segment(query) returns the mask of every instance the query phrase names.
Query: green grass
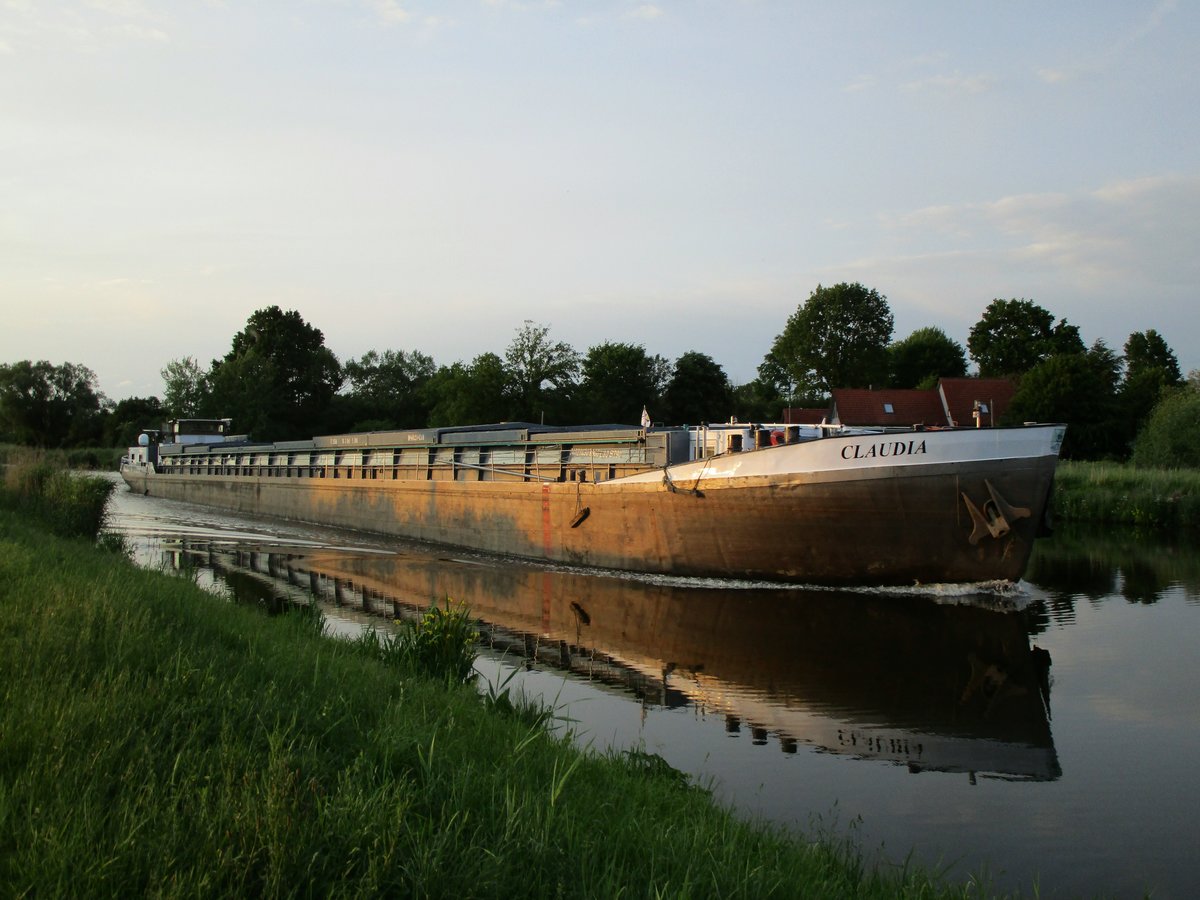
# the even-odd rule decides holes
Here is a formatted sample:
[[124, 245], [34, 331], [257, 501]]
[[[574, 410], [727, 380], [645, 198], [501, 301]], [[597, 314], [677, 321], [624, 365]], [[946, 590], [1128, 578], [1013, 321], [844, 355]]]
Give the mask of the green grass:
[[443, 606], [433, 605], [417, 620], [399, 622], [397, 633], [385, 634], [373, 629], [366, 630], [359, 640], [362, 649], [385, 663], [417, 672], [432, 678], [443, 680], [452, 685], [473, 683], [475, 678], [474, 667], [478, 634], [469, 611], [463, 605], [455, 605], [447, 601]]
[[432, 677], [378, 646], [323, 637], [305, 615], [270, 617], [206, 593], [185, 578], [135, 568], [123, 555], [98, 548], [92, 540], [51, 537], [36, 521], [10, 508], [0, 510], [0, 897], [110, 896], [685, 897], [891, 897], [980, 896], [978, 884], [950, 887], [917, 869], [870, 871], [848, 845], [817, 843], [741, 821], [652, 754], [588, 754], [546, 731], [543, 715], [528, 715], [444, 677]]
[[1073, 522], [1122, 524], [1155, 528], [1200, 528], [1200, 469], [1152, 469], [1117, 463], [1061, 461], [1056, 472], [1052, 511], [1055, 518]]
[[41, 450], [19, 445], [0, 443], [0, 465], [23, 460], [35, 455], [50, 462], [60, 468], [114, 471], [118, 469], [120, 460], [128, 448], [90, 447], [63, 449]]
[[40, 453], [28, 451], [23, 454], [11, 457], [4, 467], [0, 505], [36, 518], [59, 536], [96, 537], [103, 524], [108, 499], [115, 486], [109, 479], [94, 476], [82, 477], [62, 467], [61, 462]]

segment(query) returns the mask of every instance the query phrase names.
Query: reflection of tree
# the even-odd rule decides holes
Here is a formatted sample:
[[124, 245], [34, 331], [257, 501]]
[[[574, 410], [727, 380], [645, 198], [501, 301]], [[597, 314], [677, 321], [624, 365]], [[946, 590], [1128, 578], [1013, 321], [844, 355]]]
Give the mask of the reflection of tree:
[[1159, 571], [1141, 559], [1135, 559], [1121, 569], [1122, 576], [1121, 595], [1131, 602], [1149, 604], [1157, 602], [1163, 592], [1170, 586], [1170, 582], [1164, 582]]
[[1027, 581], [1050, 592], [1050, 615], [1056, 620], [1073, 619], [1073, 603], [1081, 596], [1095, 601], [1119, 594], [1131, 602], [1156, 603], [1169, 589], [1179, 586], [1189, 600], [1200, 600], [1200, 558], [1188, 545], [1190, 535], [1177, 536], [1110, 528], [1103, 530], [1072, 524], [1058, 527], [1053, 536], [1037, 543], [1026, 577]]

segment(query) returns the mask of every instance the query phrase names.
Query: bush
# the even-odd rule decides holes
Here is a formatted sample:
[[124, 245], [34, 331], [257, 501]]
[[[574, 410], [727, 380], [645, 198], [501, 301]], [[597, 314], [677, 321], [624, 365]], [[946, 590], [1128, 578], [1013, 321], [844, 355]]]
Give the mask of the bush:
[[115, 485], [106, 478], [78, 476], [38, 455], [30, 455], [10, 462], [5, 472], [4, 489], [6, 503], [19, 508], [41, 519], [54, 533], [64, 537], [97, 537], [104, 523], [107, 503]]
[[469, 612], [464, 606], [452, 606], [448, 600], [443, 608], [433, 604], [417, 621], [405, 621], [398, 633], [391, 635], [368, 629], [359, 640], [359, 644], [369, 653], [389, 664], [398, 665], [452, 684], [466, 684], [474, 679], [475, 647], [478, 635]]
[[444, 607], [432, 605], [416, 623], [408, 622], [401, 639], [410, 645], [411, 658], [418, 669], [432, 675], [444, 678], [451, 683], [467, 683], [474, 679], [475, 647], [478, 635], [468, 610], [463, 605], [453, 606], [448, 599]]
[[1200, 468], [1200, 391], [1188, 389], [1170, 394], [1159, 402], [1135, 442], [1132, 460], [1135, 465], [1158, 468]]

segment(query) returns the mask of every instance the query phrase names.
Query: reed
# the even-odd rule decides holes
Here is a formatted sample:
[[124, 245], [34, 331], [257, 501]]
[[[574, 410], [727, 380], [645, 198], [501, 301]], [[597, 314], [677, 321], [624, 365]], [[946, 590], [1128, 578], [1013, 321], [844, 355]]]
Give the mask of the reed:
[[433, 605], [415, 622], [405, 622], [402, 639], [411, 648], [412, 660], [415, 668], [435, 677], [442, 677], [454, 685], [474, 682], [474, 664], [478, 635], [469, 612], [465, 606], [447, 600], [444, 606]]
[[42, 520], [57, 535], [71, 537], [97, 537], [103, 525], [108, 500], [115, 485], [103, 477], [77, 475], [65, 468], [63, 457], [50, 456], [36, 451], [26, 451], [21, 454], [10, 455], [4, 470], [3, 488], [0, 492], [0, 504], [19, 509]]
[[124, 448], [90, 447], [40, 450], [21, 445], [0, 443], [0, 465], [22, 460], [31, 455], [39, 455], [58, 467], [79, 470], [96, 470], [117, 471], [121, 457], [126, 452]]
[[1060, 462], [1056, 471], [1052, 510], [1054, 517], [1065, 521], [1120, 524], [1156, 528], [1200, 528], [1200, 469], [1157, 469], [1110, 462], [1065, 461]]
[[447, 600], [442, 606], [434, 604], [416, 620], [397, 620], [398, 631], [392, 633], [369, 629], [363, 633], [358, 642], [363, 650], [386, 664], [408, 668], [455, 685], [472, 683], [475, 678], [474, 666], [478, 634], [468, 610]]
[[585, 753], [523, 715], [494, 714], [474, 689], [380, 657], [378, 649], [323, 637], [304, 616], [270, 617], [206, 593], [187, 580], [136, 568], [119, 554], [103, 553], [91, 541], [58, 539], [12, 509], [0, 514], [0, 896], [153, 896], [658, 897], [773, 897], [978, 896], [980, 884], [946, 886], [925, 871], [871, 869], [850, 845], [809, 840], [740, 820], [654, 756]]

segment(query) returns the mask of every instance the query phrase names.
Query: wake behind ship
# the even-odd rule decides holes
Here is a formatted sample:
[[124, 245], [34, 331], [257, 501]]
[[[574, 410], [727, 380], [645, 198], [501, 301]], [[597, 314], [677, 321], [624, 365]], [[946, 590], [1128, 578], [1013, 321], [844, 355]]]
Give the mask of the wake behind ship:
[[266, 444], [227, 434], [230, 420], [177, 420], [158, 432], [147, 431], [122, 462], [122, 476], [134, 491], [256, 514], [331, 525], [553, 563], [648, 573], [834, 585], [899, 585], [1020, 579], [1045, 513], [1065, 425], [977, 429], [891, 430], [737, 424], [679, 428], [608, 426], [565, 428], [522, 423], [322, 436], [306, 441]]

